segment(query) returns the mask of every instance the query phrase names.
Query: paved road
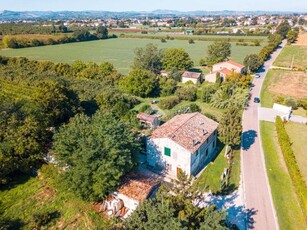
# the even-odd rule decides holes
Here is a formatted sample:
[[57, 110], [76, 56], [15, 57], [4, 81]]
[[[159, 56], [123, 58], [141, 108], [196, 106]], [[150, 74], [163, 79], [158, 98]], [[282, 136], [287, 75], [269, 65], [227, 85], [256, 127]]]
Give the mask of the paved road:
[[[247, 211], [247, 228], [252, 229], [250, 228], [265, 230], [273, 230], [279, 228], [275, 211], [272, 200], [272, 198], [267, 176], [265, 166], [259, 131], [258, 110], [259, 104], [253, 102], [254, 97], [260, 97], [260, 92], [264, 78], [278, 55], [283, 48], [278, 48], [272, 55], [271, 59], [265, 62], [263, 67], [259, 72], [261, 76], [260, 78], [255, 78], [254, 83], [253, 81], [254, 86], [251, 90], [251, 97], [248, 108], [244, 111], [242, 125], [243, 123], [243, 130], [241, 154], [242, 163], [241, 165], [244, 196], [244, 200]], [[280, 47], [284, 47], [286, 41], [284, 41]]]

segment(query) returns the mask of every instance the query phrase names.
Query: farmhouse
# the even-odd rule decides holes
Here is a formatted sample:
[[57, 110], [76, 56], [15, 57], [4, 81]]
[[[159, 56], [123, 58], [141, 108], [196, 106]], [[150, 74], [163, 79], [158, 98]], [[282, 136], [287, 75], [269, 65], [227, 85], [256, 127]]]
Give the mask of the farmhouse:
[[153, 129], [159, 126], [160, 122], [159, 118], [158, 117], [154, 115], [150, 115], [145, 113], [139, 113], [137, 116], [137, 117], [141, 122], [141, 123], [145, 124], [149, 124], [151, 129], [152, 127]]
[[182, 83], [187, 83], [185, 82], [192, 81], [195, 85], [197, 82], [198, 81], [202, 82], [202, 75], [201, 73], [186, 71], [182, 74], [181, 78], [182, 76]]
[[179, 172], [183, 171], [188, 175], [197, 175], [212, 159], [215, 155], [215, 151], [217, 140], [217, 131], [218, 123], [197, 112], [196, 113], [182, 114], [176, 116], [156, 129], [147, 140], [147, 159], [149, 166], [171, 178], [176, 178]]
[[224, 80], [225, 80], [225, 78], [233, 73], [238, 73], [242, 74], [244, 69], [244, 66], [240, 64], [230, 60], [229, 61], [223, 62], [218, 63], [212, 66], [212, 70], [211, 73], [207, 74], [205, 77], [205, 81], [212, 82], [216, 82], [216, 74], [219, 73], [220, 73], [220, 77]]
[[212, 72], [217, 71], [219, 71], [223, 69], [227, 69], [234, 72], [243, 74], [244, 66], [236, 62], [229, 60], [230, 61], [222, 62], [218, 63], [213, 65], [212, 68]]

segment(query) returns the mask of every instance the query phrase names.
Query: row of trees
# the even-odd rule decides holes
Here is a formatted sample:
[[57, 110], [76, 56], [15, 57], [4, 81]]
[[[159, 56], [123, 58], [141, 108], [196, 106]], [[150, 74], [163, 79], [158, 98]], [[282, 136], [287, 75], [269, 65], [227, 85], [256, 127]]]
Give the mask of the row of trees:
[[77, 30], [73, 32], [72, 36], [54, 36], [50, 35], [46, 37], [41, 36], [29, 35], [26, 36], [22, 35], [16, 35], [4, 36], [3, 39], [3, 43], [6, 48], [18, 48], [31, 47], [47, 45], [62, 44], [74, 42], [87, 41], [95, 40], [100, 39], [114, 38], [117, 36], [115, 35], [109, 36], [108, 31], [106, 27], [98, 27], [97, 31], [93, 34], [89, 32], [90, 31], [85, 29], [79, 30]]
[[72, 32], [63, 24], [56, 25], [44, 26], [39, 24], [23, 23], [3, 23], [1, 24], [0, 25], [0, 35], [7, 35], [26, 34], [46, 34], [63, 33]]

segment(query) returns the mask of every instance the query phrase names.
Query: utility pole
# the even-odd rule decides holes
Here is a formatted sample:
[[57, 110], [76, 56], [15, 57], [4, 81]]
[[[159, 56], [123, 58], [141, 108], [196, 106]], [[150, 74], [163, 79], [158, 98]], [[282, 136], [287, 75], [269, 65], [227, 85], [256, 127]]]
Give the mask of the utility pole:
[[293, 70], [294, 57], [294, 56], [293, 54], [291, 65], [291, 70]]

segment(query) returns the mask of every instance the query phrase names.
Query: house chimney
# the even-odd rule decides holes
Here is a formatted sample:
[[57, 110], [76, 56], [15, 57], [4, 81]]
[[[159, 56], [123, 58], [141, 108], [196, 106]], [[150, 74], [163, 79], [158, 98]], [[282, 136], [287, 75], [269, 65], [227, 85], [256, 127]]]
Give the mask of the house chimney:
[[203, 130], [203, 135], [205, 135], [209, 132], [207, 130]]

